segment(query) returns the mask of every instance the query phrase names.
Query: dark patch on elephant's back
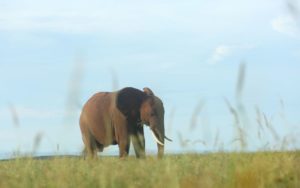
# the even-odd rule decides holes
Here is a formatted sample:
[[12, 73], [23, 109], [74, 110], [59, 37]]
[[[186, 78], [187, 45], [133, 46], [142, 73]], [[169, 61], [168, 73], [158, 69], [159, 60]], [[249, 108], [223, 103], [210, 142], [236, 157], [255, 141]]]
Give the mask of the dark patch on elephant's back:
[[128, 87], [121, 90], [117, 93], [117, 96], [116, 101], [117, 107], [127, 118], [128, 119], [135, 119], [139, 117], [139, 110], [142, 102], [146, 96], [145, 93], [137, 89], [130, 87]]

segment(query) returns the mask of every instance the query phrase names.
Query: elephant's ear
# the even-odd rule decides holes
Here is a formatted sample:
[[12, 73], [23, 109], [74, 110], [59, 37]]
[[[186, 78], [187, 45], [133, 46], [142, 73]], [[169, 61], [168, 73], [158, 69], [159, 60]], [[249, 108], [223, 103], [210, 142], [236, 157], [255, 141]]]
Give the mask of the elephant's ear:
[[140, 90], [130, 87], [128, 87], [121, 90], [117, 93], [116, 104], [118, 109], [126, 116], [128, 120], [137, 120], [140, 116], [140, 108], [142, 103], [147, 96], [146, 97], [145, 93]]
[[154, 94], [152, 90], [150, 88], [146, 87], [144, 88], [143, 89], [144, 93], [145, 93], [150, 96], [154, 96]]

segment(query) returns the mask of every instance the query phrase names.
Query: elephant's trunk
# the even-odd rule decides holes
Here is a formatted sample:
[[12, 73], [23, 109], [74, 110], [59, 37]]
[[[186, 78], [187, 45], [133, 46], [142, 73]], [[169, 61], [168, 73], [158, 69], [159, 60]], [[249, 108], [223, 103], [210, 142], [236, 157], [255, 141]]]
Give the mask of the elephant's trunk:
[[158, 158], [162, 158], [164, 154], [164, 146], [157, 144], [158, 150], [158, 155], [157, 153]]
[[164, 153], [164, 144], [165, 139], [171, 141], [173, 141], [167, 137], [166, 138], [164, 127], [164, 123], [163, 118], [161, 121], [157, 121], [157, 120], [150, 121], [150, 128], [154, 139], [157, 144], [158, 150], [158, 157], [161, 158], [163, 157]]
[[163, 131], [162, 132], [162, 133], [156, 129], [154, 129], [156, 128], [152, 129], [152, 134], [154, 139], [157, 143], [158, 151], [158, 158], [162, 158], [164, 154], [164, 139], [165, 137]]
[[172, 139], [168, 138], [165, 134], [164, 137], [164, 138], [169, 141], [172, 142]]
[[153, 130], [152, 133], [154, 139], [157, 143], [158, 144], [162, 146], [164, 146], [164, 143], [160, 141], [159, 137], [155, 135], [157, 135]]
[[150, 122], [150, 127], [152, 131], [151, 130], [154, 140], [156, 141], [158, 149], [158, 158], [162, 158], [164, 154], [164, 141], [165, 137], [164, 132], [164, 125], [162, 124], [159, 126], [156, 125], [158, 124], [151, 124]]

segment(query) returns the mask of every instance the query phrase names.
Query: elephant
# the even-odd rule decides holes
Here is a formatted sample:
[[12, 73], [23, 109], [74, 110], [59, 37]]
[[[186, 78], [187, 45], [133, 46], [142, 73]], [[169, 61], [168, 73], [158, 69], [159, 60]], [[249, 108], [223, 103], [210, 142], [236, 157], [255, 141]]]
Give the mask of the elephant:
[[82, 109], [79, 123], [83, 142], [85, 146], [84, 155], [95, 157], [98, 151], [102, 152], [104, 148], [113, 145], [118, 145], [119, 149], [119, 157], [124, 158], [129, 155], [130, 142], [132, 142], [134, 148], [135, 154], [137, 158], [145, 158], [145, 150], [144, 125], [150, 127], [153, 136], [157, 144], [158, 152], [157, 154], [158, 158], [162, 158], [164, 154], [164, 140], [173, 141], [165, 136], [164, 119], [164, 108], [163, 103], [159, 97], [155, 96], [153, 92], [147, 87], [143, 88], [143, 91], [132, 87], [126, 87], [118, 91], [112, 92], [99, 92], [93, 95], [85, 104]]

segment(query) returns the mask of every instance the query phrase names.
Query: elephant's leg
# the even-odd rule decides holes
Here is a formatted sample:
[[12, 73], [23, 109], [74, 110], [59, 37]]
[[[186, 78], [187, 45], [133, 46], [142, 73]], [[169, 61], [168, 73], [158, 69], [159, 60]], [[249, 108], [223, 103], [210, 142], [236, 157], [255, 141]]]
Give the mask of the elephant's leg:
[[84, 148], [82, 151], [82, 155], [85, 160], [88, 154], [87, 149], [87, 148], [85, 145]]
[[89, 134], [87, 138], [85, 136], [84, 139], [85, 148], [84, 151], [84, 156], [87, 156], [89, 158], [95, 158], [97, 154], [96, 141], [94, 137], [90, 134]]
[[128, 156], [130, 147], [130, 137], [128, 136], [129, 137], [120, 140], [118, 144], [119, 144], [119, 154], [120, 158], [124, 158]]
[[130, 135], [129, 130], [130, 132], [128, 125], [129, 125], [126, 118], [119, 112], [117, 111], [116, 115], [115, 113], [114, 116], [114, 123], [115, 137], [117, 144], [118, 142], [119, 150], [119, 154], [120, 158], [124, 158], [124, 157], [128, 156], [129, 152], [130, 142]]
[[135, 153], [137, 158], [144, 158], [145, 156], [145, 146], [144, 131], [142, 126], [140, 126], [132, 136], [132, 142], [134, 147]]
[[90, 132], [87, 125], [84, 121], [81, 120], [80, 122], [80, 126], [82, 134], [82, 139], [85, 146], [83, 152], [82, 151], [84, 158], [89, 157], [93, 158], [95, 155], [96, 145], [96, 141], [92, 134]]
[[97, 148], [99, 152], [103, 152], [104, 148], [104, 146], [98, 142], [96, 142]]

